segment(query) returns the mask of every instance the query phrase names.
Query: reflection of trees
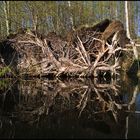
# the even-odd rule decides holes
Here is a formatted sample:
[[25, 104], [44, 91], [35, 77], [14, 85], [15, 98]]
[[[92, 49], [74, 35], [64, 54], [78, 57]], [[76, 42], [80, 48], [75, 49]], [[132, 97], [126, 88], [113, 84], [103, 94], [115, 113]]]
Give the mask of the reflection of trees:
[[[57, 116], [57, 114], [61, 114], [68, 115], [68, 114], [64, 112], [72, 112], [72, 110], [75, 110], [77, 115], [75, 116], [79, 121], [86, 117], [87, 123], [90, 119], [94, 122], [103, 122], [107, 123], [111, 127], [115, 127], [112, 125], [117, 123], [125, 126], [125, 119], [127, 115], [123, 111], [128, 112], [129, 106], [133, 105], [135, 98], [131, 99], [130, 104], [123, 103], [122, 96], [124, 96], [120, 92], [120, 86], [117, 82], [112, 79], [108, 82], [100, 82], [99, 79], [92, 79], [94, 80], [89, 79], [85, 80], [81, 79], [77, 80], [65, 80], [63, 81], [58, 79], [52, 80], [45, 79], [41, 80], [41, 79], [22, 81], [17, 84], [18, 89], [11, 87], [10, 91], [9, 88], [7, 93], [0, 94], [5, 96], [5, 101], [8, 102], [6, 94], [11, 91], [12, 100], [15, 100], [13, 105], [11, 104], [13, 107], [11, 111], [8, 111], [3, 114], [4, 110], [1, 111], [0, 131], [3, 136], [2, 131], [6, 128], [7, 124], [10, 126], [7, 130], [9, 137], [13, 137], [14, 133], [13, 129], [14, 127], [14, 123], [13, 119], [32, 125], [38, 125], [42, 117]], [[133, 97], [135, 97], [137, 91], [138, 92], [137, 86], [134, 91]], [[6, 117], [7, 121], [4, 120], [5, 114], [11, 117]], [[13, 91], [14, 88], [14, 93]]]
[[79, 115], [91, 104], [95, 104], [95, 108], [93, 105], [92, 112], [97, 113], [111, 111], [116, 119], [116, 115], [117, 109], [122, 109], [121, 100], [119, 100], [118, 86], [114, 81], [108, 84], [101, 84], [94, 82], [90, 80], [84, 82], [84, 83], [80, 81], [71, 81], [73, 82], [67, 81], [63, 81], [63, 82], [59, 80], [54, 81], [44, 80], [42, 81], [36, 81], [36, 83], [32, 82], [28, 83], [29, 82], [23, 82], [20, 87], [21, 87], [22, 98], [23, 98], [20, 103], [16, 107], [19, 111], [28, 112], [33, 115], [34, 114], [40, 114], [40, 115], [49, 113], [49, 109], [53, 107], [59, 111], [61, 112], [68, 109], [69, 108], [77, 108], [79, 111]]

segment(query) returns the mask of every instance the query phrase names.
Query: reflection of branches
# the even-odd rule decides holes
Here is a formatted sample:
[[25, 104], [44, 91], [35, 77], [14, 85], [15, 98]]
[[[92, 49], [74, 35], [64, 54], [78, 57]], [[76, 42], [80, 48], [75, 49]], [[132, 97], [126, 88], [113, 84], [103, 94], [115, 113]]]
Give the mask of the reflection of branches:
[[[90, 80], [90, 86], [86, 88], [84, 94], [81, 95], [81, 98], [77, 107], [79, 108], [81, 107], [79, 116], [80, 114], [81, 116], [81, 113], [85, 108], [89, 101], [90, 103], [91, 101], [91, 100], [99, 105], [99, 106], [95, 108], [98, 110], [94, 110], [93, 108], [94, 115], [95, 114], [111, 111], [113, 116], [114, 116], [114, 118], [117, 122], [117, 110], [122, 108], [122, 106], [119, 102], [112, 97], [117, 96], [119, 96], [117, 87], [117, 84], [116, 87], [115, 87], [114, 83], [108, 84], [102, 84], [92, 83]], [[91, 99], [93, 93], [94, 97], [94, 101], [93, 99]], [[89, 95], [90, 93], [90, 97]]]
[[[120, 124], [120, 120], [127, 116], [120, 116], [120, 113], [123, 109], [124, 103], [123, 105], [120, 98], [119, 87], [118, 82], [112, 79], [109, 81], [102, 81], [96, 78], [92, 80], [90, 79], [85, 80], [83, 79], [78, 80], [72, 79], [68, 80], [68, 79], [63, 80], [57, 79], [53, 80], [43, 79], [39, 79], [27, 81], [26, 80], [19, 83], [20, 101], [15, 107], [13, 113], [19, 122], [23, 122], [27, 125], [35, 126], [35, 128], [39, 128], [42, 124], [41, 122], [46, 119], [52, 118], [56, 116], [66, 115], [68, 117], [66, 112], [76, 110], [76, 116], [77, 121], [81, 121], [84, 117], [87, 122], [93, 121], [93, 123], [104, 122], [108, 124], [111, 128], [115, 121], [119, 123], [115, 123], [115, 127], [118, 125], [123, 125], [125, 124]], [[10, 126], [10, 133], [9, 129], [5, 130], [8, 136], [13, 137], [14, 133], [14, 124]], [[3, 122], [2, 129], [6, 128]], [[139, 90], [136, 88], [135, 93]], [[112, 122], [112, 117], [113, 119], [114, 122]]]
[[[3, 84], [6, 84], [4, 90], [3, 88], [0, 90], [4, 92], [1, 92], [2, 104], [0, 112], [0, 131], [4, 132], [5, 137], [12, 138], [14, 138], [15, 132], [15, 127], [13, 122], [11, 118], [12, 116], [12, 113], [8, 112], [8, 115], [11, 115], [9, 119], [9, 117], [7, 117], [7, 114], [2, 112], [6, 107], [8, 101], [9, 103], [9, 100], [6, 100], [7, 94], [9, 94], [10, 95], [8, 96], [12, 96], [12, 98], [14, 101], [14, 103], [16, 99], [15, 96], [17, 96], [13, 93], [10, 92], [12, 92], [14, 86], [16, 86], [17, 79], [14, 79], [14, 81], [10, 79], [6, 79], [7, 82]], [[12, 108], [12, 103], [11, 106]], [[12, 94], [10, 94], [8, 93], [10, 93]], [[4, 113], [4, 117], [3, 115]], [[9, 108], [8, 109], [9, 111]]]
[[[136, 85], [133, 92], [133, 95], [129, 103], [128, 104], [128, 112], [132, 112], [130, 111], [131, 109], [131, 105], [133, 105], [135, 103], [137, 94], [138, 94], [138, 85]], [[126, 125], [125, 138], [126, 140], [128, 138], [128, 134], [129, 122], [129, 116], [127, 116], [126, 119]], [[140, 112], [135, 111], [135, 113], [140, 113]]]
[[4, 138], [14, 138], [15, 132], [15, 126], [11, 119], [6, 117], [2, 117], [1, 115], [0, 120], [1, 125], [0, 123], [1, 126], [0, 127], [0, 131], [3, 131], [4, 133]]
[[[11, 85], [11, 82], [8, 88], [8, 89], [5, 90], [2, 94], [3, 99], [3, 103], [4, 105], [5, 100], [5, 98], [8, 92], [12, 89], [14, 85], [17, 81], [16, 79]], [[12, 95], [13, 97], [15, 96], [13, 95]], [[2, 106], [3, 106], [3, 105], [2, 105]]]
[[[25, 107], [25, 110], [23, 110], [22, 109], [23, 113], [29, 114], [28, 113], [33, 117], [37, 116], [48, 115], [51, 111], [52, 106], [55, 107], [58, 107], [57, 100], [61, 98], [61, 104], [63, 108], [67, 109], [65, 104], [68, 104], [74, 107], [76, 107], [80, 110], [79, 117], [80, 117], [82, 112], [86, 110], [90, 104], [90, 102], [95, 102], [93, 103], [98, 104], [93, 108], [92, 112], [95, 112], [92, 114], [98, 114], [98, 113], [111, 111], [114, 116], [115, 119], [118, 108], [119, 110], [121, 109], [121, 105], [118, 100], [118, 98], [116, 101], [115, 97], [119, 96], [118, 89], [118, 85], [117, 85], [113, 82], [112, 82], [108, 84], [94, 83], [93, 81], [89, 80], [86, 82], [78, 81], [80, 82], [75, 81], [71, 82], [67, 81], [56, 80], [55, 82], [47, 80], [42, 84], [46, 85], [41, 87], [43, 88], [35, 87], [29, 91], [30, 93], [23, 96], [28, 96], [30, 97], [26, 97], [26, 102], [28, 105], [28, 107]], [[39, 90], [42, 92], [39, 96], [37, 91], [34, 97], [31, 93], [33, 90], [35, 93], [35, 90]], [[35, 103], [35, 98], [39, 98], [39, 99], [38, 103]], [[30, 105], [32, 109], [32, 111], [26, 109], [29, 108]], [[36, 121], [37, 119], [32, 119], [32, 123]], [[21, 101], [21, 103], [18, 107], [23, 106]], [[36, 104], [37, 108], [33, 106]], [[59, 108], [58, 108], [58, 109], [62, 110]]]
[[81, 108], [79, 115], [79, 117], [86, 106], [87, 102], [89, 98], [90, 90], [91, 89], [87, 88], [84, 93], [82, 96], [81, 94], [82, 98], [77, 106], [79, 108]]
[[[88, 114], [87, 118], [92, 117], [98, 116], [102, 116], [102, 114], [104, 114], [108, 112], [111, 112], [113, 116], [117, 123], [118, 117], [118, 112], [122, 109], [123, 105], [119, 97], [120, 96], [119, 91], [119, 85], [113, 80], [107, 83], [100, 83], [97, 79], [92, 81], [91, 79], [83, 80], [83, 79], [78, 81], [76, 80], [62, 80], [58, 79], [52, 80], [43, 79], [45, 80], [40, 79], [36, 79], [36, 81], [31, 80], [29, 81], [22, 81], [19, 85], [19, 91], [20, 95], [18, 99], [20, 100], [15, 106], [13, 115], [14, 114], [16, 118], [20, 119], [22, 121], [31, 125], [36, 124], [36, 126], [39, 125], [40, 119], [43, 117], [45, 117], [53, 114], [62, 113], [70, 109], [78, 109], [79, 118], [80, 117], [86, 113], [88, 113]], [[101, 118], [100, 117], [97, 119], [99, 120]]]

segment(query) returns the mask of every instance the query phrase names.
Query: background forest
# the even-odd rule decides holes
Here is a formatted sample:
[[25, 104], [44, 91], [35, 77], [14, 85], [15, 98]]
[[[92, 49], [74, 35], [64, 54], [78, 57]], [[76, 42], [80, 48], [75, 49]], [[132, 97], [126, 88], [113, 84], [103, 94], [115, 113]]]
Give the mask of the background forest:
[[[49, 32], [54, 31], [59, 34], [63, 36], [69, 31], [73, 28], [77, 28], [83, 25], [85, 25], [89, 26], [99, 22], [104, 19], [106, 18], [111, 19], [116, 19], [121, 20], [124, 24], [125, 22], [125, 2], [123, 1], [0, 1], [0, 37], [1, 39], [8, 35], [9, 33], [13, 33], [15, 32], [20, 28], [28, 28], [39, 31], [41, 33], [46, 34]], [[129, 20], [129, 24], [131, 36], [133, 38], [137, 38], [140, 34], [139, 22], [138, 22], [140, 18], [140, 1], [128, 1]]]

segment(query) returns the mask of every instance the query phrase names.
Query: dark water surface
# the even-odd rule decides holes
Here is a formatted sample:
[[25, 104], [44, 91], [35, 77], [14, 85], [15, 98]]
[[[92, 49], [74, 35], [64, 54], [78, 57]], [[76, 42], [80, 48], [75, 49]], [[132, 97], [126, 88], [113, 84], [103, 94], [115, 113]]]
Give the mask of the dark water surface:
[[106, 80], [92, 79], [68, 79], [63, 80], [57, 79], [52, 80], [44, 79], [30, 79], [26, 80], [8, 79], [1, 79], [0, 82], [0, 138], [58, 138], [93, 138], [108, 139], [117, 138], [125, 139], [134, 138], [140, 138], [140, 85], [139, 80], [133, 80], [126, 77], [122, 77], [121, 80], [115, 80], [111, 79], [110, 81]]

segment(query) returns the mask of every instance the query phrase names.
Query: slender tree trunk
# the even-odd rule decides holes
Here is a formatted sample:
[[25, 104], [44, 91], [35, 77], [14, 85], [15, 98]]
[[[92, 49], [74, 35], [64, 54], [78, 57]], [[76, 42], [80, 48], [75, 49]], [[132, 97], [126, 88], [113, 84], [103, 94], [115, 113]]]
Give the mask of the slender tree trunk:
[[61, 10], [60, 12], [60, 6], [59, 1], [56, 1], [56, 14], [57, 12], [56, 17], [56, 31], [59, 32], [61, 27], [60, 26], [60, 18], [61, 20], [60, 14]]
[[138, 30], [138, 35], [140, 35], [140, 21], [139, 23], [140, 19], [140, 7], [139, 9], [140, 5], [140, 4], [138, 4], [139, 1], [137, 1], [138, 8], [137, 18]]
[[[126, 22], [126, 27], [127, 37], [129, 38], [133, 48], [133, 52], [136, 60], [138, 60], [138, 53], [135, 43], [132, 39], [130, 35], [129, 24], [129, 20], [128, 7], [128, 1], [125, 1], [125, 8]], [[138, 62], [138, 66], [139, 68], [139, 64]]]
[[0, 20], [0, 35], [2, 39], [2, 22]]
[[[37, 27], [38, 19], [35, 8], [33, 7], [31, 8], [30, 9], [32, 20], [32, 26], [34, 31], [37, 31]], [[31, 4], [31, 6], [32, 6], [32, 5]]]
[[73, 19], [71, 11], [71, 1], [68, 1], [68, 5], [70, 13], [70, 29], [74, 28], [73, 27]]
[[132, 38], [130, 36], [129, 24], [129, 20], [128, 9], [128, 1], [125, 1], [125, 11], [126, 23], [126, 30], [128, 38]]
[[6, 29], [6, 34], [8, 37], [9, 33], [9, 22], [8, 18], [9, 8], [9, 1], [3, 1], [3, 7], [5, 19]]
[[37, 26], [38, 20], [38, 18], [36, 14], [32, 13], [32, 16], [33, 28], [34, 31], [37, 31], [37, 28], [38, 24]]
[[116, 19], [118, 19], [118, 1], [115, 1], [115, 7], [116, 5], [115, 14]]

